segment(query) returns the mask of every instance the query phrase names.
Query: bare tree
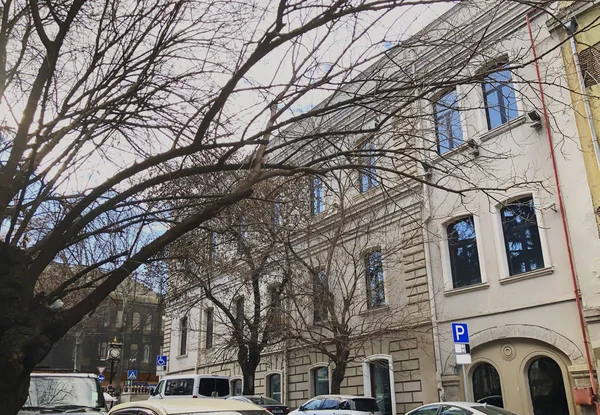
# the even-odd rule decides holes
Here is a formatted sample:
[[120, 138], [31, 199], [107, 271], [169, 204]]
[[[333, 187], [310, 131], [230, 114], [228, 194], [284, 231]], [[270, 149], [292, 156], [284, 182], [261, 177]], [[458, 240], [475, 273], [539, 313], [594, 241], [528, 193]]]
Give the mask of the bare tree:
[[[437, 4], [437, 0], [387, 0], [278, 2], [276, 8], [267, 2], [119, 0], [40, 2], [36, 0], [7, 0], [3, 2], [0, 29], [0, 101], [6, 115], [0, 140], [0, 315], [0, 372], [0, 412], [14, 415], [26, 399], [30, 372], [58, 339], [94, 309], [134, 270], [163, 254], [174, 241], [217, 216], [222, 210], [252, 196], [256, 185], [278, 178], [356, 168], [362, 163], [355, 159], [366, 151], [355, 146], [357, 136], [378, 132], [385, 137], [375, 149], [380, 159], [387, 159], [386, 172], [403, 180], [426, 181], [421, 172], [405, 162], [414, 159], [414, 148], [397, 147], [396, 126], [431, 115], [412, 108], [441, 87], [479, 83], [486, 74], [497, 72], [497, 65], [475, 73], [463, 70], [474, 57], [484, 61], [497, 52], [492, 47], [498, 39], [449, 22], [404, 41], [402, 19], [388, 26], [399, 29], [391, 48], [386, 35], [371, 35], [392, 12], [417, 5]], [[52, 291], [35, 296], [40, 277], [51, 262], [65, 259], [84, 268]], [[461, 163], [450, 162], [433, 167], [446, 176], [461, 176], [449, 190], [461, 194], [475, 187], [462, 172]], [[69, 307], [50, 307], [74, 289], [87, 290], [81, 300]], [[424, 70], [419, 56], [443, 53], [449, 63]], [[522, 67], [532, 61], [524, 51], [503, 64], [510, 69]], [[485, 3], [481, 10], [500, 10], [507, 2]], [[416, 146], [425, 153], [437, 153], [437, 143]], [[541, 9], [547, 2], [514, 2]], [[184, 187], [187, 180], [202, 184], [192, 192]], [[331, 124], [337, 114], [354, 121]], [[324, 94], [330, 95], [321, 105], [311, 105]], [[97, 278], [85, 279], [89, 273], [100, 271]], [[193, 202], [182, 209], [181, 198]], [[236, 180], [218, 182], [228, 174]], [[430, 185], [446, 189], [443, 182]]]

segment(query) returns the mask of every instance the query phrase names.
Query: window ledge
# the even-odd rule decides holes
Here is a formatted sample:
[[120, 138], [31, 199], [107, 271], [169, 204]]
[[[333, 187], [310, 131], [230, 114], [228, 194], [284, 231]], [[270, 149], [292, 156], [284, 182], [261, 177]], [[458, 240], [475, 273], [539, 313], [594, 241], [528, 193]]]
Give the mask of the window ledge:
[[460, 294], [465, 292], [476, 291], [489, 288], [489, 284], [488, 282], [484, 282], [482, 283], [476, 284], [464, 287], [456, 288], [444, 291], [444, 295], [447, 296], [451, 296]]
[[387, 304], [379, 306], [370, 308], [368, 308], [358, 314], [363, 315], [373, 314], [381, 312], [385, 312], [389, 310], [389, 305]]
[[447, 151], [442, 154], [439, 153], [430, 160], [429, 159], [429, 163], [436, 164], [441, 162], [446, 159], [453, 157], [454, 155], [462, 153], [472, 148], [469, 146], [467, 141], [463, 141], [461, 144]]
[[178, 359], [187, 358], [188, 356], [187, 352], [186, 354], [181, 355], [177, 355], [176, 358]]
[[533, 278], [540, 277], [552, 274], [554, 270], [553, 266], [540, 269], [519, 274], [512, 276], [508, 276], [500, 279], [500, 284], [507, 284]]
[[517, 117], [512, 120], [482, 134], [478, 137], [480, 142], [484, 142], [490, 139], [506, 132], [512, 129], [525, 123], [527, 118], [525, 114], [524, 114]]

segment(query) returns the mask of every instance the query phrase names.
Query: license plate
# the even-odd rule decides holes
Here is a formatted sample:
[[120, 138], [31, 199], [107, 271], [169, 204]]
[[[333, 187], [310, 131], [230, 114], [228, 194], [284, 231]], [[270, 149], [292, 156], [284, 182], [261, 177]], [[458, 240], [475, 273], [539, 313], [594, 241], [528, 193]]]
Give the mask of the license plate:
[[283, 410], [281, 409], [275, 409], [271, 412], [274, 414], [278, 414], [283, 413]]

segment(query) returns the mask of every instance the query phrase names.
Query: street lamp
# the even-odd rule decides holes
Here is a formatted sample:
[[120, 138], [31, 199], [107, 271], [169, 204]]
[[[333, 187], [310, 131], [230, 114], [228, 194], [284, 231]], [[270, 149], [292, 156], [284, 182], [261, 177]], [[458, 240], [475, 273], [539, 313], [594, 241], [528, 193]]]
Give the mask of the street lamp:
[[107, 353], [107, 358], [110, 362], [110, 367], [111, 371], [110, 375], [109, 384], [111, 389], [113, 388], [114, 368], [114, 364], [120, 360], [121, 358], [122, 347], [122, 343], [118, 343], [115, 336], [113, 342], [109, 343]]

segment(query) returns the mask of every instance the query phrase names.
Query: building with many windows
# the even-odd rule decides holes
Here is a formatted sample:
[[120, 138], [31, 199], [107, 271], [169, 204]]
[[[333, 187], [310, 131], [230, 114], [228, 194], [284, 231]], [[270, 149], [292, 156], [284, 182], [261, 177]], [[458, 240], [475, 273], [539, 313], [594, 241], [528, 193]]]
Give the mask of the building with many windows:
[[[400, 323], [386, 336], [373, 336], [347, 370], [340, 392], [376, 396], [385, 415], [400, 414], [428, 401], [466, 399], [497, 404], [520, 414], [587, 414], [594, 411], [585, 399], [596, 379], [597, 360], [589, 347], [599, 345], [595, 317], [599, 243], [595, 230], [594, 191], [588, 192], [590, 155], [579, 147], [583, 113], [572, 106], [573, 83], [565, 72], [562, 25], [555, 20], [555, 4], [547, 1], [549, 12], [517, 2], [461, 2], [413, 38], [440, 40], [435, 47], [411, 46], [410, 40], [360, 75], [407, 90], [411, 83], [413, 96], [403, 110], [408, 116], [397, 122], [393, 108], [403, 101], [398, 94], [374, 109], [345, 108], [318, 128], [326, 129], [337, 122], [377, 124], [382, 113], [391, 129], [365, 137], [346, 138], [343, 144], [361, 149], [361, 166], [343, 192], [340, 177], [313, 177], [297, 190], [307, 192], [309, 213], [315, 236], [341, 226], [349, 236], [341, 244], [356, 242], [360, 249], [341, 259], [347, 264], [359, 263], [360, 282], [356, 296], [364, 299], [364, 307], [355, 320], [372, 325], [390, 315]], [[235, 394], [242, 392], [242, 373], [234, 358], [216, 352], [224, 340], [220, 314], [198, 290], [194, 306], [170, 314], [165, 335], [166, 349], [170, 355], [169, 373], [214, 373], [230, 375]], [[295, 339], [264, 350], [256, 376], [256, 390], [294, 407], [313, 396], [330, 392], [335, 366], [328, 355], [303, 346]], [[454, 321], [468, 324], [472, 364], [457, 365], [451, 327]], [[299, 248], [302, 258], [316, 258], [311, 290], [331, 278], [331, 271], [319, 268], [326, 244]], [[381, 141], [394, 141], [408, 156], [400, 169], [377, 155]], [[330, 317], [318, 290], [304, 309], [311, 327]], [[234, 315], [249, 305], [248, 297], [229, 296]], [[274, 206], [276, 224], [286, 223], [279, 201]], [[390, 173], [395, 168], [414, 180], [397, 181]], [[281, 292], [262, 287], [272, 305]], [[236, 279], [228, 279], [222, 290], [236, 293]], [[352, 213], [352, 223], [340, 223], [343, 208]], [[309, 127], [301, 124], [286, 133], [304, 134]], [[567, 19], [573, 9], [557, 14]], [[320, 154], [321, 147], [304, 150]], [[414, 90], [414, 79], [423, 84]], [[283, 301], [279, 309], [289, 311]]]

